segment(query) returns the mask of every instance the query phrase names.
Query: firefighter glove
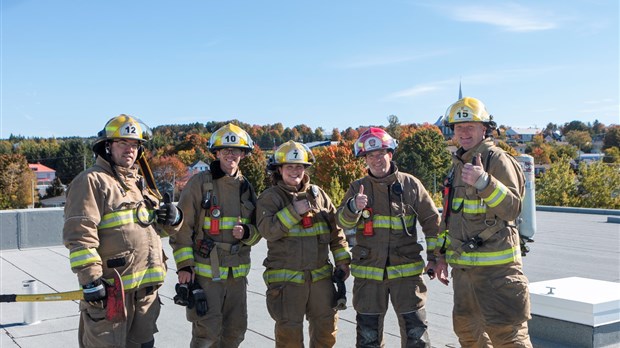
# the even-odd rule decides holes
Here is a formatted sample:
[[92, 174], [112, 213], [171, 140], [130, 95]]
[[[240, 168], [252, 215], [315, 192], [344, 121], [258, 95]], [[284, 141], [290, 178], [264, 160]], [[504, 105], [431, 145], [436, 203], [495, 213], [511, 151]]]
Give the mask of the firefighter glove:
[[171, 197], [169, 193], [165, 193], [164, 196], [163, 204], [156, 210], [157, 220], [158, 223], [171, 226], [175, 226], [179, 224], [181, 220], [182, 214], [179, 208], [176, 207], [171, 201]]
[[173, 299], [175, 304], [183, 306], [187, 306], [189, 305], [190, 295], [189, 284], [185, 283], [184, 284], [180, 284], [176, 283], [175, 288], [176, 294]]
[[197, 282], [194, 282], [191, 287], [191, 293], [188, 308], [195, 308], [198, 316], [203, 316], [207, 314], [208, 308], [206, 296], [205, 292]]
[[100, 278], [96, 280], [83, 286], [83, 292], [84, 300], [88, 302], [92, 305], [96, 305], [97, 304], [102, 305], [103, 300], [105, 300], [106, 296], [106, 283]]

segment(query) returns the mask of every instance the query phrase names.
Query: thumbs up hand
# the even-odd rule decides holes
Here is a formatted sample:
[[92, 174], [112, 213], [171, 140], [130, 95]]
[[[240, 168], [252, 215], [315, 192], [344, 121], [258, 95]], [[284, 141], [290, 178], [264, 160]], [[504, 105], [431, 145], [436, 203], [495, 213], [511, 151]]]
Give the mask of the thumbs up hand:
[[358, 192], [355, 196], [355, 206], [357, 211], [360, 211], [366, 207], [368, 203], [368, 198], [364, 193], [364, 186], [362, 185], [361, 184]]
[[466, 183], [475, 187], [479, 190], [484, 189], [488, 184], [488, 174], [484, 170], [481, 159], [481, 154], [479, 153], [472, 159], [472, 163], [466, 163], [463, 168], [462, 173], [462, 180]]
[[163, 202], [160, 206], [155, 212], [157, 217], [157, 222], [161, 224], [172, 226], [178, 225], [180, 223], [182, 215], [181, 211], [172, 203], [172, 199], [170, 193], [166, 192], [163, 198]]
[[240, 240], [241, 239], [243, 239], [245, 232], [245, 231], [241, 218], [241, 216], [239, 216], [237, 222], [237, 223], [233, 228], [232, 233], [233, 237]]

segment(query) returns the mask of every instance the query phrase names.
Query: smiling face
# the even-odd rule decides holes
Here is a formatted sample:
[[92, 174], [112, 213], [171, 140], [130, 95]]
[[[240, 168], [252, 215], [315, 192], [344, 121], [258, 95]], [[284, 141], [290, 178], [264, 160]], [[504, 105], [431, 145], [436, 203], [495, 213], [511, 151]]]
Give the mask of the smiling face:
[[216, 156], [220, 161], [220, 166], [223, 172], [229, 175], [234, 174], [238, 169], [240, 160], [245, 157], [245, 153], [242, 149], [234, 148], [224, 148], [216, 151]]
[[465, 150], [469, 150], [476, 146], [484, 139], [485, 135], [486, 127], [480, 122], [465, 122], [461, 123], [456, 123], [454, 126], [454, 136], [460, 145]]
[[391, 164], [392, 156], [393, 156], [392, 152], [384, 149], [380, 150], [372, 151], [365, 155], [365, 160], [368, 167], [372, 175], [378, 178], [382, 178], [389, 174]]
[[299, 188], [304, 176], [305, 170], [305, 166], [301, 164], [284, 164], [278, 168], [278, 170], [283, 179], [284, 183], [290, 186], [294, 186]]
[[133, 166], [133, 165], [137, 159], [138, 151], [141, 144], [136, 140], [114, 140], [109, 144], [110, 154], [111, 158], [115, 164], [121, 167], [129, 168]]

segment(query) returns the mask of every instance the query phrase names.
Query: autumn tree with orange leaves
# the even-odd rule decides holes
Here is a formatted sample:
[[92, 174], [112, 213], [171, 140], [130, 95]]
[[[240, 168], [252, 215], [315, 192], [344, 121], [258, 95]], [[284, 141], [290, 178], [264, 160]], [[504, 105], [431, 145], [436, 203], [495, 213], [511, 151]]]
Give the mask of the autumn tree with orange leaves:
[[311, 177], [311, 181], [321, 187], [330, 197], [335, 205], [339, 206], [350, 184], [354, 181], [366, 175], [365, 164], [362, 160], [355, 158], [352, 149], [353, 147], [352, 142], [340, 142], [337, 146], [326, 146], [316, 147], [312, 149], [316, 161], [312, 167]]
[[189, 179], [190, 175], [188, 172], [188, 167], [180, 160], [175, 156], [163, 156], [161, 157], [154, 157], [149, 160], [149, 163], [158, 188], [163, 195], [166, 192], [174, 193], [173, 198], [176, 201], [180, 192]]

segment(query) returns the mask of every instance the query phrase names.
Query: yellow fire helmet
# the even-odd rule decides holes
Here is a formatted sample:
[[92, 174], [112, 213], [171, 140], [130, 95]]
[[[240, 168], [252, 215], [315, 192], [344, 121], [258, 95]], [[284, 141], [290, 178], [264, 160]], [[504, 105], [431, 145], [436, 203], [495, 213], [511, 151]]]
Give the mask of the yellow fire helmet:
[[[124, 114], [111, 118], [102, 130], [98, 132], [97, 139], [93, 145], [93, 151], [99, 155], [104, 156], [105, 144], [108, 140], [119, 139], [137, 140], [142, 144], [152, 138], [152, 131], [147, 125], [138, 118]], [[142, 152], [142, 146], [138, 155], [138, 159]]]
[[209, 150], [213, 153], [222, 148], [239, 148], [244, 150], [248, 153], [254, 150], [254, 144], [249, 134], [238, 126], [231, 123], [230, 123], [216, 130], [211, 136], [209, 142]]
[[311, 166], [315, 159], [315, 158], [310, 149], [304, 144], [290, 140], [277, 148], [272, 156], [268, 159], [267, 170], [274, 171], [276, 167], [285, 164], [301, 164], [307, 167]]
[[448, 108], [444, 117], [444, 121], [447, 125], [451, 126], [456, 123], [467, 122], [476, 122], [491, 123], [493, 118], [488, 112], [484, 104], [478, 99], [470, 97], [464, 97], [453, 104]]

